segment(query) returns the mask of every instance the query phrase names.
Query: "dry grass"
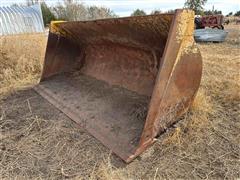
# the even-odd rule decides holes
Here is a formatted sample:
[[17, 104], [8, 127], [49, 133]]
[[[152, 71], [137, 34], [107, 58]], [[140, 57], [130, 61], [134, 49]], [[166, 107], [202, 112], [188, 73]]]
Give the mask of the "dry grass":
[[24, 63], [20, 63], [21, 66], [12, 66], [11, 60], [15, 64], [19, 63], [17, 58], [9, 56], [13, 51], [5, 52], [1, 50], [0, 72], [2, 99], [0, 106], [0, 126], [1, 130], [0, 155], [0, 167], [2, 178], [7, 179], [11, 178], [22, 179], [59, 179], [63, 178], [74, 179], [175, 179], [179, 178], [190, 179], [208, 178], [213, 179], [235, 179], [240, 178], [240, 116], [239, 111], [240, 93], [240, 79], [239, 75], [240, 55], [239, 50], [240, 46], [239, 31], [236, 26], [231, 25], [227, 27], [229, 34], [227, 41], [221, 44], [198, 44], [203, 55], [204, 69], [201, 86], [191, 110], [176, 124], [165, 133], [161, 135], [156, 143], [138, 158], [126, 166], [105, 147], [61, 113], [34, 92], [30, 90], [18, 91], [7, 98], [6, 91], [21, 88], [32, 82], [36, 82], [41, 68], [40, 61], [46, 40], [45, 36], [39, 37], [39, 44], [43, 43], [42, 48], [34, 49], [39, 54], [35, 57], [24, 55], [28, 60], [29, 68]]
[[0, 39], [0, 87], [0, 96], [7, 93], [13, 92], [14, 90], [23, 88], [23, 86], [27, 86], [37, 82], [38, 78], [39, 78], [42, 67], [43, 62], [43, 58], [47, 40], [45, 34], [30, 34], [28, 35], [1, 36]]
[[234, 24], [235, 25], [238, 20], [240, 20], [239, 16], [228, 16], [230, 17], [225, 17], [226, 20], [229, 20], [230, 24]]

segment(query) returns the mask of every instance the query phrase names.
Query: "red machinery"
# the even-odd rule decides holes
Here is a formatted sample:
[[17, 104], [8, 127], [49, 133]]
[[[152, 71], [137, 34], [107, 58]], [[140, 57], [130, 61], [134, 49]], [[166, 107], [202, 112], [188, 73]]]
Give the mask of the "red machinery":
[[222, 15], [208, 15], [206, 16], [200, 17], [196, 17], [195, 20], [195, 25], [196, 29], [204, 29], [205, 27], [216, 28], [220, 29], [224, 29], [223, 23], [224, 21], [224, 16]]

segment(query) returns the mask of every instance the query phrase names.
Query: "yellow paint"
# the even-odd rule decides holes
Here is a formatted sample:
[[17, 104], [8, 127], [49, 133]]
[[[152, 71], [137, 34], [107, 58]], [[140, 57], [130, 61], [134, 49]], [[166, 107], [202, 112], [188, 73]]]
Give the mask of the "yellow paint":
[[[180, 45], [179, 49], [178, 50], [177, 56], [172, 69], [171, 73], [169, 77], [169, 80], [166, 86], [166, 88], [163, 96], [166, 94], [171, 81], [170, 80], [172, 77], [174, 73], [176, 67], [179, 62], [184, 54], [194, 53], [198, 53], [198, 49], [197, 48], [193, 37], [194, 27], [194, 12], [190, 10], [185, 9], [177, 16], [176, 31], [176, 38], [175, 36], [176, 43], [179, 43]], [[158, 119], [164, 118], [165, 117], [161, 117], [161, 111], [158, 111], [157, 118], [158, 116]], [[161, 122], [163, 121], [159, 120], [154, 123], [163, 123]], [[154, 127], [159, 127], [159, 124], [155, 124]], [[177, 90], [179, 89], [175, 89], [177, 94]]]
[[59, 27], [59, 24], [61, 24], [67, 21], [51, 21], [50, 28], [50, 32], [57, 33], [63, 34], [61, 33], [65, 34], [64, 33]]

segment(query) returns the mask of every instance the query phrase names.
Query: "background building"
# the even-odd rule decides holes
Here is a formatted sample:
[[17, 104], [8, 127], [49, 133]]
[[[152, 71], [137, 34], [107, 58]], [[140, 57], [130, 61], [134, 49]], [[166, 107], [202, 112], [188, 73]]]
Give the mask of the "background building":
[[23, 34], [28, 33], [35, 33], [44, 32], [44, 27], [41, 9], [39, 4], [35, 5], [26, 7], [21, 6], [1, 7], [0, 8], [0, 35]]

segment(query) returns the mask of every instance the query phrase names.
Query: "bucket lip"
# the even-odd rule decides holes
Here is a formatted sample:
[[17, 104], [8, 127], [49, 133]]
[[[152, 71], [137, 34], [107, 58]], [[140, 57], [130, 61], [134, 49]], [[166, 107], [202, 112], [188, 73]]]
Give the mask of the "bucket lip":
[[133, 16], [120, 17], [112, 18], [114, 17], [109, 18], [105, 18], [90, 20], [73, 21], [67, 21], [59, 23], [60, 24], [76, 23], [81, 23], [96, 22], [108, 21], [121, 20], [136, 19], [143, 19], [151, 17], [162, 16], [174, 16], [176, 12], [176, 11], [181, 10], [183, 9], [177, 9], [172, 13], [165, 13], [153, 14], [149, 15]]

